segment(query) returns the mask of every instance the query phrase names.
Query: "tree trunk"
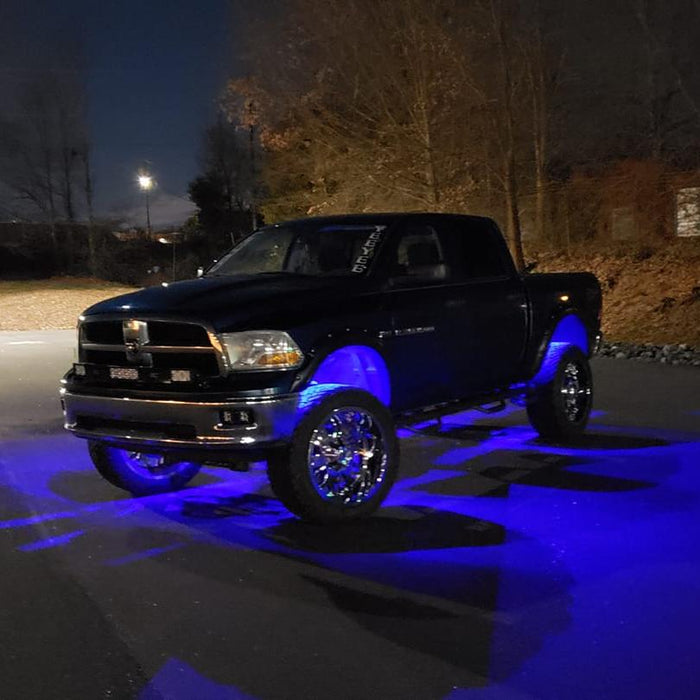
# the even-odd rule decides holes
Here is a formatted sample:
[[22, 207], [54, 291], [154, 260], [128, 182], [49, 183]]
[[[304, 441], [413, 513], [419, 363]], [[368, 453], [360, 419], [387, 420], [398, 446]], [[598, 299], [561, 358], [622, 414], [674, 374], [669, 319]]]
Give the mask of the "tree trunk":
[[507, 31], [507, 11], [501, 4], [497, 10], [495, 0], [491, 0], [490, 5], [494, 31], [500, 62], [503, 106], [501, 114], [504, 182], [507, 222], [507, 235], [513, 259], [518, 270], [524, 270], [524, 256], [522, 244], [522, 231], [520, 214], [517, 169], [515, 155], [515, 119], [513, 101], [514, 86], [511, 73], [510, 38]]
[[84, 174], [84, 183], [85, 195], [88, 213], [88, 243], [89, 255], [88, 264], [90, 275], [94, 277], [97, 275], [97, 248], [96, 233], [94, 224], [93, 201], [93, 189], [90, 168], [89, 154], [87, 148], [83, 154]]
[[[535, 235], [538, 240], [544, 240], [547, 236], [547, 199], [548, 187], [547, 164], [547, 109], [545, 92], [544, 77], [541, 72], [544, 68], [540, 64], [538, 74], [534, 75], [533, 88], [533, 117], [535, 169]], [[543, 57], [540, 53], [540, 62]]]
[[45, 182], [49, 207], [50, 227], [54, 268], [54, 273], [56, 274], [62, 271], [62, 266], [56, 226], [56, 208], [54, 195], [53, 172], [50, 149], [45, 148], [44, 151]]
[[512, 151], [505, 156], [504, 168], [506, 172], [505, 185], [505, 196], [507, 223], [507, 236], [509, 245], [514, 262], [518, 270], [522, 271], [525, 267], [523, 247], [522, 246], [522, 234], [520, 213], [518, 199], [518, 191], [514, 156]]

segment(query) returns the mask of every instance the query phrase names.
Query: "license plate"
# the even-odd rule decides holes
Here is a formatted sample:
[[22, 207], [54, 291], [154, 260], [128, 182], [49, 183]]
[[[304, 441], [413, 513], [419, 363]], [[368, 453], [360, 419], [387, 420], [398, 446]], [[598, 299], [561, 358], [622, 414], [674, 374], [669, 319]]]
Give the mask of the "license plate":
[[110, 367], [110, 379], [127, 380], [139, 380], [139, 372], [137, 368]]

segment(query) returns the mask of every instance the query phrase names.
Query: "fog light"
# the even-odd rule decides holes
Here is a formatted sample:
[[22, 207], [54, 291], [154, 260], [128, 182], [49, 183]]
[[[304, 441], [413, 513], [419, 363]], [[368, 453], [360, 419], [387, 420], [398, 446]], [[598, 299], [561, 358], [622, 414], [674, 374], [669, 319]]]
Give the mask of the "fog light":
[[242, 426], [243, 427], [254, 425], [255, 419], [253, 411], [249, 409], [235, 409], [231, 410], [224, 410], [220, 412], [220, 421], [223, 426], [232, 427]]

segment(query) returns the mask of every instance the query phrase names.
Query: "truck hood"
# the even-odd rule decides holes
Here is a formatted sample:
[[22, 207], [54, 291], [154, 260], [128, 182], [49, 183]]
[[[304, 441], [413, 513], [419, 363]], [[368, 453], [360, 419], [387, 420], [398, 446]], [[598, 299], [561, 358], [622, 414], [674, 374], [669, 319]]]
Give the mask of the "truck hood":
[[367, 280], [357, 277], [316, 277], [284, 273], [232, 276], [213, 276], [147, 288], [100, 302], [87, 309], [83, 314], [92, 316], [106, 314], [127, 317], [142, 316], [205, 321], [218, 331], [249, 329], [253, 327], [287, 327], [304, 322], [304, 316], [310, 317], [319, 311], [319, 306], [331, 306], [338, 300], [367, 294], [372, 287]]

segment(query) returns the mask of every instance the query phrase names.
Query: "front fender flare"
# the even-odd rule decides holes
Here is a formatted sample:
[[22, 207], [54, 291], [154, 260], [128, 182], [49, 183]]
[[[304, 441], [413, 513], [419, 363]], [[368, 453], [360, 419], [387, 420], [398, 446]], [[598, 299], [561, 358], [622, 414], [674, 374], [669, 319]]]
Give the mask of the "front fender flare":
[[317, 353], [314, 360], [303, 374], [297, 377], [294, 389], [316, 395], [324, 391], [319, 387], [327, 387], [328, 391], [336, 391], [340, 388], [352, 388], [366, 391], [374, 396], [386, 406], [390, 405], [391, 391], [388, 367], [378, 347], [356, 340], [347, 339], [346, 343], [333, 345], [321, 353]]

